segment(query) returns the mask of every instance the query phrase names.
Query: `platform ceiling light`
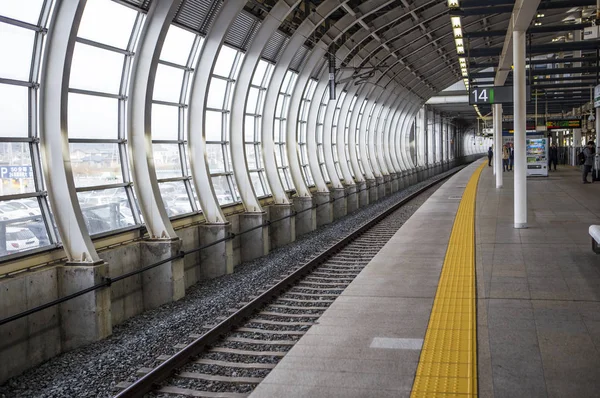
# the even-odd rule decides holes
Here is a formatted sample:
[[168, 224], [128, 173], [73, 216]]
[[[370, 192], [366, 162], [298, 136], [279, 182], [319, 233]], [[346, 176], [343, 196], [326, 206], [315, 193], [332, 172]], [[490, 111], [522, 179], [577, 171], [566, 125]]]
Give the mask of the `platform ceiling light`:
[[541, 22], [537, 21], [533, 24], [536, 26], [540, 26], [543, 24]]
[[546, 15], [540, 13], [535, 16], [538, 18], [542, 18]]
[[459, 0], [448, 0], [448, 7], [451, 8], [459, 8]]

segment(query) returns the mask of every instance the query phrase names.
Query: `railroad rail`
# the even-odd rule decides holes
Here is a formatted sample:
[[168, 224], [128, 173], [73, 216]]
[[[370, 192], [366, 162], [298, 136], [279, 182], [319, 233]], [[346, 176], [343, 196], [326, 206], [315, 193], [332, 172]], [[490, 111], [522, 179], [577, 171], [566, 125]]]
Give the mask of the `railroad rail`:
[[[142, 368], [137, 373], [142, 376], [133, 383], [123, 382], [117, 387], [124, 388], [114, 398], [142, 397], [150, 391], [163, 396], [173, 394], [197, 397], [214, 397], [239, 398], [247, 396], [330, 305], [344, 290], [400, 227], [395, 212], [409, 202], [462, 169], [458, 167], [443, 177], [422, 187], [330, 247], [241, 307], [232, 310], [232, 314], [200, 335], [191, 335], [192, 342], [175, 346], [178, 352], [171, 356], [162, 355], [157, 358], [159, 365], [153, 368]], [[163, 382], [171, 377], [169, 385]]]

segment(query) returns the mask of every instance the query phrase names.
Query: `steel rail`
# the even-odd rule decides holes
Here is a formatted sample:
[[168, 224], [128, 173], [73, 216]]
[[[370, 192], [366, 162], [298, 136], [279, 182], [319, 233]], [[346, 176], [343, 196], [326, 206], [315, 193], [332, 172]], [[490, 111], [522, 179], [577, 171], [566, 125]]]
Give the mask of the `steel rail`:
[[404, 198], [379, 215], [336, 243], [331, 247], [255, 298], [233, 314], [196, 339], [181, 350], [133, 383], [113, 398], [140, 398], [154, 389], [156, 385], [171, 376], [175, 370], [185, 365], [194, 357], [205, 351], [207, 347], [219, 340], [222, 336], [248, 318], [255, 312], [271, 301], [307, 275], [315, 268], [323, 263], [329, 258], [358, 237], [408, 202], [432, 187], [444, 181], [463, 169], [465, 165], [454, 168], [445, 176], [428, 184], [417, 191]]

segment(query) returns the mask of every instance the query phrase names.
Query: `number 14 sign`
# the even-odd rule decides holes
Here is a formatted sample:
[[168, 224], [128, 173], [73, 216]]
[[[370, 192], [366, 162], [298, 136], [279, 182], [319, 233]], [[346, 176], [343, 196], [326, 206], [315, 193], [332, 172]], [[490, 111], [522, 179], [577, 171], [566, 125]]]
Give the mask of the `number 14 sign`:
[[[494, 87], [478, 87], [471, 90], [469, 97], [469, 105], [492, 104], [513, 103], [513, 86], [496, 86]], [[526, 100], [530, 101], [530, 87], [526, 86]]]

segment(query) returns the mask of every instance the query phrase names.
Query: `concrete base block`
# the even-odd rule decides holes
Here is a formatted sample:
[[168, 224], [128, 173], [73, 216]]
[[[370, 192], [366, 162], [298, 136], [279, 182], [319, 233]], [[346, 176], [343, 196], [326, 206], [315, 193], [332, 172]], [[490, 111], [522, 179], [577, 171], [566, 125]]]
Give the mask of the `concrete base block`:
[[[252, 231], [240, 235], [241, 255], [241, 261], [244, 262], [249, 261], [268, 254], [270, 249], [269, 243], [269, 227], [265, 225], [265, 227], [253, 229]], [[266, 212], [255, 213], [244, 213], [239, 215], [239, 223], [240, 233], [246, 231], [264, 224], [267, 218]]]
[[345, 196], [346, 192], [345, 188], [334, 188], [332, 191], [332, 199], [334, 199], [333, 206], [333, 216], [334, 220], [344, 217], [347, 213], [347, 205]]
[[268, 207], [270, 224], [269, 228], [270, 242], [270, 248], [271, 250], [288, 244], [295, 241], [296, 237], [295, 226], [295, 218], [292, 214], [294, 210], [293, 204], [275, 204]]
[[[61, 331], [59, 321], [59, 309], [57, 305], [10, 323], [0, 326], [0, 359], [0, 386], [8, 379], [61, 353]], [[58, 298], [58, 279], [56, 266], [19, 274], [0, 280], [0, 320], [54, 300]]]
[[[170, 302], [180, 300], [185, 294], [184, 269], [184, 263], [182, 258], [165, 263], [142, 273], [142, 282], [144, 309], [148, 310]], [[181, 239], [177, 239], [168, 241], [154, 240], [149, 240], [141, 243], [140, 264], [148, 265], [168, 258], [178, 254], [181, 248]]]
[[296, 238], [313, 231], [317, 229], [317, 210], [313, 206], [313, 197], [297, 197], [293, 199], [294, 209], [297, 213], [295, 217], [295, 228]]
[[[110, 292], [110, 288], [102, 288], [68, 301], [59, 305], [61, 334], [63, 351], [67, 351], [110, 336], [112, 332]], [[103, 282], [108, 273], [108, 265], [103, 262], [93, 264], [79, 263], [68, 263], [63, 266], [58, 267], [58, 285], [59, 297], [63, 297]]]
[[385, 196], [389, 196], [392, 192], [392, 180], [390, 175], [388, 174], [383, 176], [385, 192], [384, 194]]
[[316, 212], [317, 228], [323, 225], [330, 224], [333, 220], [333, 206], [331, 202], [331, 192], [316, 192], [313, 197], [317, 206]]
[[399, 190], [402, 190], [406, 188], [406, 175], [405, 171], [402, 171], [398, 173], [398, 184]]
[[386, 191], [385, 183], [383, 175], [378, 177], [376, 177], [377, 191], [377, 198], [380, 199], [384, 197], [385, 197]]
[[394, 193], [398, 191], [399, 189], [399, 179], [398, 181], [399, 175], [396, 173], [391, 173], [390, 176], [391, 192]]
[[[234, 269], [233, 256], [233, 244], [232, 240], [227, 240], [206, 248], [200, 251], [199, 269], [201, 279], [210, 279], [227, 274], [232, 273]], [[228, 237], [231, 233], [232, 224], [229, 223], [225, 224], [206, 224], [199, 226], [199, 244], [203, 246]]]
[[369, 192], [367, 188], [367, 184], [366, 180], [361, 182], [357, 183], [358, 199], [358, 204], [360, 208], [367, 206], [369, 203]]
[[369, 195], [369, 203], [372, 203], [378, 200], [378, 188], [376, 184], [376, 179], [370, 179], [366, 181], [368, 182], [367, 183]]
[[[138, 274], [111, 284], [111, 310], [112, 324], [117, 325], [132, 317], [141, 313], [144, 311], [142, 280], [142, 275]], [[121, 245], [109, 250], [101, 251], [100, 256], [104, 262], [108, 263], [108, 276], [112, 278], [131, 272], [136, 271], [146, 264], [142, 264], [140, 260], [141, 243], [136, 243], [128, 245]]]
[[358, 200], [357, 187], [356, 185], [349, 185], [345, 187], [346, 198], [347, 214], [351, 213], [357, 210], [359, 206]]

